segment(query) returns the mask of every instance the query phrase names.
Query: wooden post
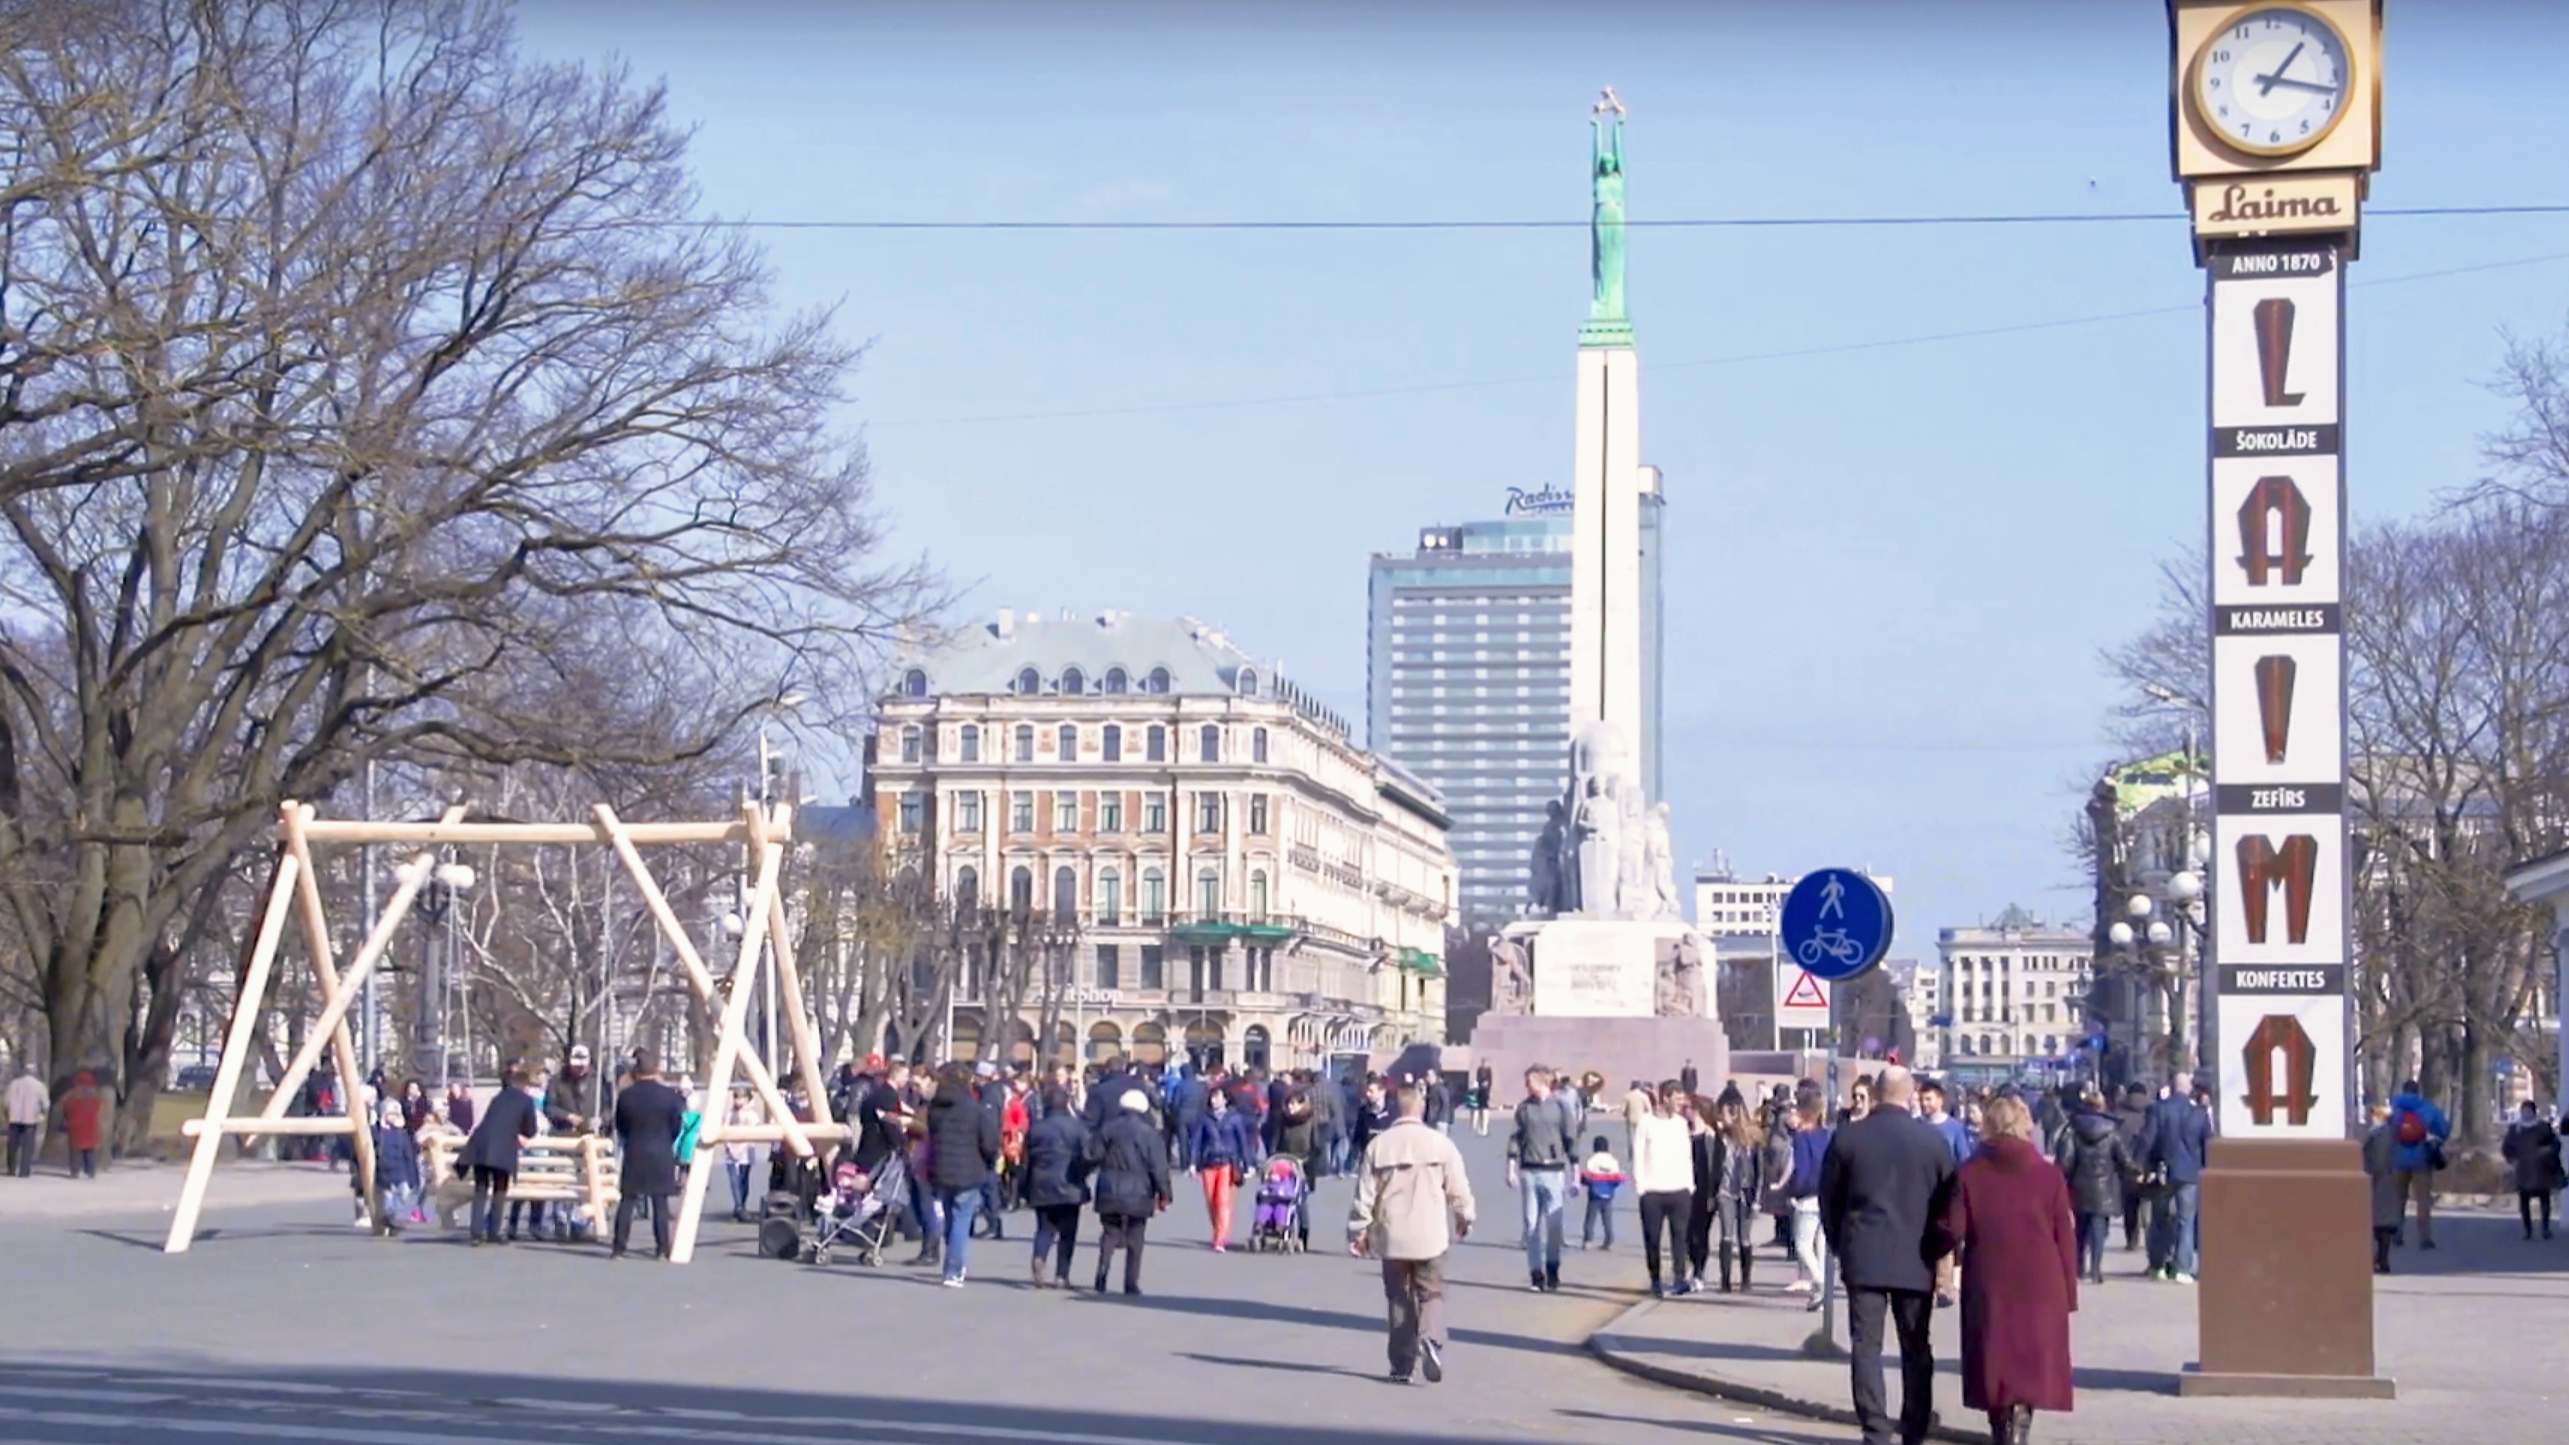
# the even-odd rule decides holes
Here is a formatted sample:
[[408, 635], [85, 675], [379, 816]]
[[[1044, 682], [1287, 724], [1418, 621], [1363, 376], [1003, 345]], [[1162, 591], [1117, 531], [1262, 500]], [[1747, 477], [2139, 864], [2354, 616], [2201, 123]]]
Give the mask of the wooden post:
[[352, 1124], [352, 1165], [362, 1206], [372, 1231], [381, 1235], [387, 1228], [376, 1180], [372, 1123], [357, 1055], [345, 1023], [346, 1006], [330, 940], [325, 907], [318, 888], [315, 866], [302, 828], [314, 812], [308, 804], [287, 802], [280, 817], [289, 854], [298, 865], [296, 888], [306, 949], [325, 1015], [337, 1004], [337, 1016], [328, 1027], [329, 1043], [341, 1082], [342, 1105]]
[[[340, 1027], [364, 980], [387, 954], [392, 941], [425, 881], [434, 855], [424, 851], [413, 856], [416, 872], [400, 883], [342, 983], [338, 995], [326, 1004], [323, 1014], [288, 1067], [262, 1112], [264, 1118], [279, 1118], [329, 1042], [333, 1030]], [[309, 872], [309, 844], [313, 825], [307, 813], [302, 832], [306, 843], [305, 866]], [[443, 815], [449, 823], [461, 818], [465, 810], [458, 804]]]
[[[777, 967], [782, 1004], [800, 1062], [801, 1075], [817, 1116], [826, 1118], [828, 1091], [820, 1059], [820, 1045], [793, 951], [784, 895], [781, 886], [770, 898], [768, 923], [771, 947]], [[778, 803], [771, 818], [761, 819], [753, 831], [758, 840], [790, 845], [792, 806]]]
[[[740, 952], [732, 972], [713, 1063], [706, 1082], [705, 1108], [717, 1112], [727, 1098], [731, 1076], [745, 1050], [746, 1012], [756, 974], [754, 960], [768, 930], [768, 906], [775, 890], [783, 849], [771, 839], [759, 849], [759, 864], [740, 939]], [[687, 1263], [691, 1258], [707, 1189], [715, 1169], [690, 1167], [671, 1256], [673, 1263]]]
[[267, 905], [248, 967], [237, 986], [233, 1014], [208, 1106], [208, 1127], [199, 1135], [164, 1248], [166, 1253], [184, 1253], [191, 1245], [197, 1219], [222, 1140], [221, 1116], [227, 1114], [252, 1044], [275, 955], [295, 893], [299, 861], [289, 854], [278, 860]]
[[[724, 1004], [709, 970], [638, 851], [631, 825], [623, 823], [609, 806], [600, 803], [592, 810], [678, 958], [693, 992], [708, 1008], [719, 1012]], [[753, 1051], [742, 1056], [741, 1065], [772, 1119], [787, 1125], [783, 1140], [799, 1157], [809, 1157], [814, 1151], [807, 1134], [795, 1122], [770, 1069]], [[724, 1110], [708, 1107], [713, 1117], [702, 1122], [699, 1135], [717, 1128]], [[708, 1095], [707, 1102], [711, 1107], [715, 1097]]]

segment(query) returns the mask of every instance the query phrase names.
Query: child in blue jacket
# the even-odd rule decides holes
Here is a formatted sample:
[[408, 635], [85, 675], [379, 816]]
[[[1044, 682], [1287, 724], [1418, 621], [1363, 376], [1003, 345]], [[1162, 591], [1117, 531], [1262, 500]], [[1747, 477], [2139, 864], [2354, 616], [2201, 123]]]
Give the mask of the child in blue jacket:
[[421, 1201], [422, 1181], [418, 1145], [407, 1127], [406, 1114], [399, 1099], [386, 1099], [381, 1106], [378, 1123], [373, 1132], [377, 1183], [383, 1197], [387, 1225], [425, 1222]]
[[1593, 1139], [1591, 1155], [1581, 1164], [1579, 1180], [1586, 1197], [1582, 1228], [1582, 1249], [1589, 1249], [1602, 1224], [1603, 1248], [1611, 1250], [1614, 1242], [1613, 1201], [1627, 1179], [1609, 1150], [1607, 1138], [1600, 1134]]

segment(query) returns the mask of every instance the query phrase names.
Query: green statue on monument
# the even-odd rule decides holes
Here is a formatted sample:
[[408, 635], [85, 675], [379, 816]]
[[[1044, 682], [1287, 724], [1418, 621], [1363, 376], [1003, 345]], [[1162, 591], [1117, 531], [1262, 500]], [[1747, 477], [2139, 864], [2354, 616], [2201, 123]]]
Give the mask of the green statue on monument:
[[1592, 300], [1589, 318], [1580, 331], [1583, 346], [1630, 346], [1632, 335], [1625, 301], [1625, 183], [1622, 148], [1625, 107], [1609, 85], [1592, 108]]

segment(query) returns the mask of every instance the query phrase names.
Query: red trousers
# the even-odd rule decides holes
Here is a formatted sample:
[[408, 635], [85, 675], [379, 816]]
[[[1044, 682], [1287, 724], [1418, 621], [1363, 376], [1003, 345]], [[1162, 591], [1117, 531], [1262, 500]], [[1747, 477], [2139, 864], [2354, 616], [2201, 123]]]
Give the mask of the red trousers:
[[1218, 1248], [1226, 1247], [1231, 1230], [1234, 1194], [1233, 1174], [1230, 1165], [1220, 1164], [1198, 1170], [1210, 1218], [1213, 1244]]

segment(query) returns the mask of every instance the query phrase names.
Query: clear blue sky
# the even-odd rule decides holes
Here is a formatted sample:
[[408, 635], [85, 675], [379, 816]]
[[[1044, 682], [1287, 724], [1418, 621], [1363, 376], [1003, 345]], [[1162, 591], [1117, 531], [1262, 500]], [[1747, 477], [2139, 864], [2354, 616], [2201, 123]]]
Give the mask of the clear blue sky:
[[[1865, 864], [1897, 878], [1904, 953], [2016, 900], [2054, 917], [2081, 911], [2064, 832], [2107, 747], [2098, 651], [2147, 621], [2158, 562], [2204, 528], [2202, 287], [2179, 222], [2007, 227], [1637, 231], [1630, 296], [1642, 351], [1644, 457], [1664, 469], [1671, 506], [1666, 774], [1685, 858], [1722, 848], [1745, 871]], [[525, 33], [547, 55], [619, 55], [670, 84], [711, 212], [766, 220], [1583, 218], [1589, 100], [1608, 81], [1627, 99], [1631, 214], [1638, 218], [2176, 210], [2166, 155], [2166, 33], [2158, 0], [1737, 3], [733, 4], [528, 0]], [[1588, 289], [1585, 233], [1581, 232], [787, 233], [768, 237], [785, 301], [829, 305], [870, 350], [852, 403], [896, 537], [969, 587], [967, 611], [1113, 607], [1205, 617], [1360, 718], [1367, 554], [1409, 546], [1418, 525], [1493, 515], [1506, 487], [1568, 483], [1574, 338]], [[2503, 330], [2556, 332], [2569, 314], [2569, 217], [2374, 219], [2350, 294], [2349, 490], [2358, 521], [2414, 514], [2474, 475]], [[2393, 0], [2378, 207], [2569, 202], [2569, 4]], [[1964, 339], [1778, 355], [2162, 308], [2159, 314]]]

